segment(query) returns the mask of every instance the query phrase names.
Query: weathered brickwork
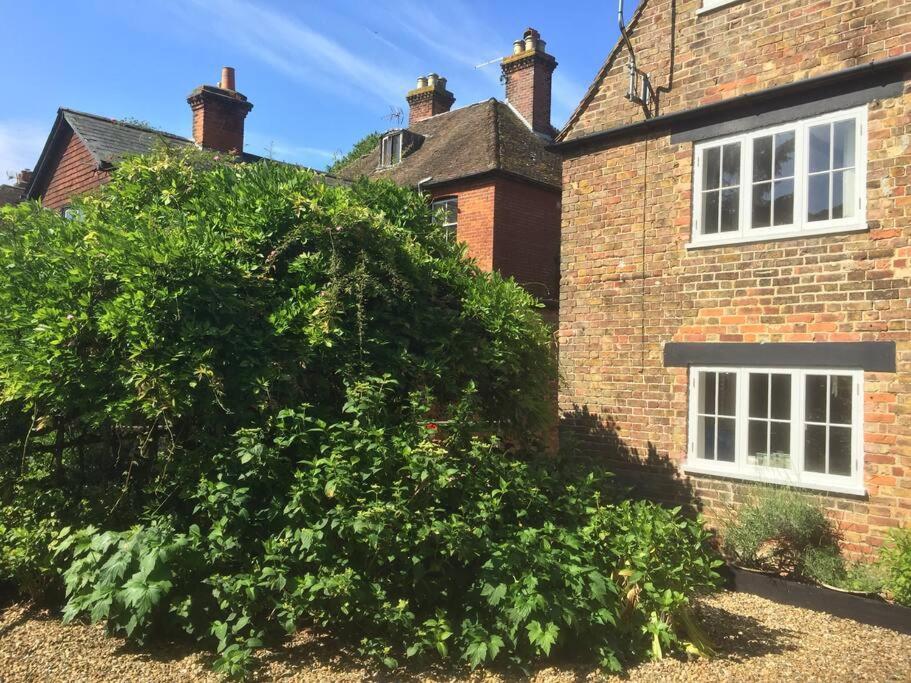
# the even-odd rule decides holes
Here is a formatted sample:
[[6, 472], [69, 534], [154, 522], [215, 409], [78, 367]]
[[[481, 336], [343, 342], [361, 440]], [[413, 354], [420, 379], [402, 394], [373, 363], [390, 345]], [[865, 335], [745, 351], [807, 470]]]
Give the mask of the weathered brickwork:
[[[911, 52], [911, 15], [908, 0], [748, 0], [698, 16], [703, 0], [643, 0], [629, 26], [639, 68], [648, 73], [659, 96], [659, 113], [666, 114], [797, 81], [884, 58]], [[627, 52], [617, 46], [567, 127], [569, 139], [642, 119], [642, 109], [624, 99], [627, 89]]]
[[49, 174], [50, 180], [45, 191], [41, 193], [44, 207], [54, 209], [60, 209], [70, 204], [73, 197], [98, 187], [109, 179], [109, 172], [98, 168], [90, 153], [79, 139], [70, 130], [58, 158], [51, 161], [53, 171]]
[[[882, 543], [888, 529], [911, 521], [911, 164], [911, 84], [906, 82], [903, 95], [868, 105], [867, 232], [695, 249], [685, 247], [691, 236], [693, 143], [673, 144], [665, 131], [615, 143], [608, 149], [579, 148], [564, 160], [559, 351], [564, 382], [559, 401], [565, 419], [564, 442], [601, 454], [644, 494], [668, 500], [691, 499], [711, 518], [742, 497], [744, 484], [722, 478], [681, 476], [679, 468], [687, 449], [687, 369], [663, 367], [663, 344], [674, 341], [765, 342], [895, 341], [898, 372], [864, 374], [864, 482], [868, 497], [819, 495], [842, 529], [846, 550], [858, 554], [870, 553]], [[673, 89], [662, 96], [666, 113], [911, 51], [911, 3], [894, 0], [837, 0], [814, 2], [751, 0], [697, 18], [698, 0], [676, 2], [677, 40]], [[624, 98], [626, 79], [620, 60], [595, 86], [595, 92], [565, 133], [570, 138], [642, 119]], [[645, 70], [666, 75], [671, 0], [648, 0], [637, 22], [633, 42]]]

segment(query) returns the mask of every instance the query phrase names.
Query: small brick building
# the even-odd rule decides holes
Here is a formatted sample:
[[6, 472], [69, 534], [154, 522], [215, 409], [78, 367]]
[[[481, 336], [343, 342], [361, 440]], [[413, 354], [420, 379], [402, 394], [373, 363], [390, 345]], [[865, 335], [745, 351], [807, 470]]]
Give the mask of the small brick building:
[[551, 320], [555, 318], [559, 282], [560, 158], [547, 148], [556, 132], [551, 123], [551, 76], [556, 64], [536, 30], [528, 29], [501, 64], [506, 84], [506, 101], [492, 99], [452, 110], [455, 99], [444, 79], [434, 74], [418, 79], [417, 87], [406, 95], [409, 106], [409, 127], [387, 131], [377, 148], [338, 171], [343, 178], [388, 178], [396, 183], [420, 189], [443, 213], [445, 222], [481, 268], [512, 277], [548, 306]]
[[244, 161], [256, 161], [262, 157], [243, 152], [244, 136], [244, 121], [252, 106], [244, 95], [236, 91], [234, 69], [225, 66], [219, 86], [203, 85], [195, 88], [187, 98], [193, 116], [192, 139], [156, 130], [131, 122], [61, 108], [33, 172], [25, 171], [19, 176], [25, 179], [19, 183], [20, 196], [16, 199], [40, 199], [46, 208], [65, 211], [73, 197], [96, 188], [109, 180], [111, 172], [119, 160], [127, 155], [148, 153], [158, 145], [173, 146], [196, 145], [205, 149], [231, 154]]
[[911, 2], [899, 0], [642, 0], [628, 26], [629, 42], [619, 41], [557, 140], [564, 160], [559, 341], [564, 384], [560, 395], [564, 442], [603, 456], [608, 466], [645, 496], [693, 502], [712, 519], [757, 481], [798, 487], [819, 498], [839, 524], [848, 553], [872, 553], [890, 530], [911, 520]]

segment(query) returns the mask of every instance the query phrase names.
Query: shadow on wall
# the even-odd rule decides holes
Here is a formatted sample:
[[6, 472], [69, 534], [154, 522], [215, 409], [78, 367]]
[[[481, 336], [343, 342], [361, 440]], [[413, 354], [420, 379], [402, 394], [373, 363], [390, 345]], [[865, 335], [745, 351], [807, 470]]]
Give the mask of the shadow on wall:
[[702, 505], [691, 483], [682, 477], [676, 464], [665, 454], [661, 454], [650, 441], [647, 445], [647, 452], [643, 453], [625, 443], [619, 434], [619, 428], [612, 416], [590, 413], [588, 406], [573, 405], [573, 410], [562, 412], [560, 424], [560, 451], [568, 456], [589, 459], [614, 474], [616, 483], [625, 488], [631, 498], [652, 500], [663, 504], [684, 506], [692, 511], [701, 512]]

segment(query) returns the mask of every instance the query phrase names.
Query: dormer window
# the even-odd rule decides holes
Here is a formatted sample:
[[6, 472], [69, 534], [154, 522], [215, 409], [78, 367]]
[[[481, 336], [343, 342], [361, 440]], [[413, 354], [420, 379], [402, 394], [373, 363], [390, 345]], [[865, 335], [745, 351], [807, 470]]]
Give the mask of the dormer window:
[[386, 167], [393, 166], [401, 162], [402, 154], [402, 131], [398, 131], [387, 134], [383, 137], [381, 143], [381, 152], [380, 167]]

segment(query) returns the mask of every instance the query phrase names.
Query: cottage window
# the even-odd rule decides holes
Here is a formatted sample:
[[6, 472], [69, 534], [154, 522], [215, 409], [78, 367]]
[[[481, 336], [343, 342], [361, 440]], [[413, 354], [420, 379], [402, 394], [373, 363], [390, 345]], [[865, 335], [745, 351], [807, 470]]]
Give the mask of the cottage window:
[[457, 231], [458, 215], [458, 202], [457, 198], [447, 198], [433, 201], [431, 205], [435, 218], [444, 229], [451, 239], [455, 239]]
[[865, 152], [867, 109], [862, 107], [733, 137], [699, 144], [695, 149], [693, 231], [691, 246], [714, 245], [866, 229]]
[[726, 6], [742, 2], [745, 0], [703, 0], [701, 8], [696, 13], [701, 13]]
[[687, 471], [862, 495], [863, 393], [863, 372], [859, 370], [837, 370], [697, 367], [690, 370], [690, 432], [686, 467]]
[[393, 166], [401, 162], [402, 150], [402, 133], [400, 132], [391, 133], [384, 136], [381, 141], [381, 158], [380, 165], [383, 167]]

